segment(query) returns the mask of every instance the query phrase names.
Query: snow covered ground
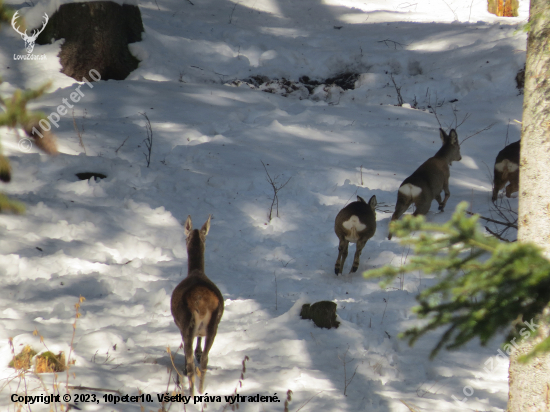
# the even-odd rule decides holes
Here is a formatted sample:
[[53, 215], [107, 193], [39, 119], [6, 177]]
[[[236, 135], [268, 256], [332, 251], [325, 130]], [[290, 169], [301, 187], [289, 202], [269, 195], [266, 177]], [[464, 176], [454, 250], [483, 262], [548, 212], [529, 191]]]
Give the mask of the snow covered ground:
[[[434, 280], [428, 274], [414, 274], [386, 289], [361, 277], [361, 271], [387, 264], [400, 265], [411, 255], [397, 240], [387, 241], [388, 226], [400, 182], [440, 148], [438, 120], [427, 106], [437, 106], [437, 115], [445, 130], [457, 124], [460, 141], [493, 124], [492, 128], [468, 139], [461, 147], [462, 160], [451, 167], [450, 198], [443, 214], [433, 204], [428, 220], [446, 222], [459, 202], [466, 199], [474, 212], [490, 215], [491, 173], [497, 151], [519, 138], [523, 96], [518, 93], [514, 77], [525, 61], [526, 36], [520, 29], [528, 17], [528, 1], [520, 0], [519, 18], [499, 18], [487, 13], [485, 0], [425, 0], [417, 2], [398, 0], [239, 0], [143, 0], [139, 4], [145, 28], [144, 41], [129, 46], [142, 64], [126, 81], [99, 82], [81, 86], [84, 97], [74, 105], [74, 118], [85, 147], [80, 146], [71, 111], [61, 118], [56, 133], [61, 154], [56, 157], [21, 150], [14, 131], [2, 130], [2, 144], [12, 163], [13, 179], [1, 189], [27, 204], [25, 216], [0, 215], [0, 343], [1, 410], [17, 410], [9, 394], [40, 394], [41, 382], [31, 374], [22, 382], [7, 365], [12, 357], [7, 338], [12, 337], [17, 352], [26, 345], [68, 354], [78, 297], [85, 296], [77, 322], [69, 384], [117, 390], [128, 395], [151, 394], [154, 402], [112, 403], [96, 392], [99, 403], [79, 403], [81, 410], [135, 411], [160, 409], [156, 394], [175, 389], [167, 347], [175, 352], [182, 340], [168, 308], [172, 290], [186, 274], [187, 258], [181, 223], [190, 214], [196, 227], [214, 215], [206, 247], [206, 274], [216, 283], [225, 297], [225, 311], [210, 357], [205, 392], [215, 396], [232, 395], [239, 381], [244, 356], [249, 356], [240, 395], [277, 396], [282, 402], [241, 402], [243, 411], [282, 411], [287, 390], [293, 390], [289, 411], [409, 411], [404, 402], [420, 411], [505, 411], [507, 398], [507, 363], [496, 360], [499, 338], [483, 349], [475, 341], [458, 351], [441, 353], [433, 362], [427, 358], [439, 335], [428, 335], [411, 348], [396, 334], [418, 323], [411, 311], [415, 295]], [[9, 25], [2, 26], [0, 52], [1, 94], [53, 80], [53, 91], [31, 106], [49, 115], [79, 84], [59, 72], [59, 43], [35, 47], [34, 54], [46, 54], [47, 61], [14, 61], [12, 55], [24, 53], [22, 39]], [[342, 276], [334, 276], [338, 240], [333, 230], [335, 214], [358, 194], [368, 200], [374, 194], [378, 198], [377, 232], [364, 248], [358, 273], [348, 275], [355, 247], [351, 248]], [[338, 329], [320, 329], [298, 316], [303, 303], [334, 300], [341, 325]], [[332, 85], [318, 86], [310, 96], [300, 77], [318, 81], [347, 72], [358, 74], [354, 89], [344, 90]], [[279, 216], [267, 221], [273, 194], [262, 163], [279, 185], [291, 179], [279, 193]], [[258, 75], [295, 86], [295, 90], [273, 82], [270, 94], [242, 82]], [[144, 116], [148, 114], [154, 135], [150, 168], [146, 168]], [[24, 9], [30, 22], [38, 22], [49, 4], [38, 3], [34, 9]], [[99, 172], [108, 176], [104, 180], [78, 180], [78, 172]], [[173, 405], [171, 410], [201, 410], [204, 404]], [[55, 407], [39, 402], [23, 410], [42, 411]], [[55, 376], [42, 375], [43, 383], [51, 390]], [[206, 410], [219, 411], [226, 403], [210, 402]], [[181, 349], [174, 358], [179, 368], [184, 363]], [[20, 0], [10, 0], [18, 8], [30, 6]], [[56, 380], [64, 385], [68, 379], [63, 372]], [[397, 106], [399, 88], [405, 107]]]

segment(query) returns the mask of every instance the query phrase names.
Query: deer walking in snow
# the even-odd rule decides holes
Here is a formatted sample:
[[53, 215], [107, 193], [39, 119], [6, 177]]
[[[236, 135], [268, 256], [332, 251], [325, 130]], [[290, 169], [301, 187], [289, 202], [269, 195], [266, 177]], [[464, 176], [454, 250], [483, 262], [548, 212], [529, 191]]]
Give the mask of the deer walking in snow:
[[[205, 375], [207, 370], [208, 356], [216, 335], [218, 326], [224, 311], [224, 302], [222, 294], [217, 287], [205, 274], [204, 263], [205, 239], [210, 227], [211, 215], [200, 230], [193, 228], [190, 215], [184, 224], [187, 247], [188, 259], [188, 276], [180, 282], [173, 292], [171, 300], [171, 310], [174, 320], [180, 331], [183, 342], [186, 366], [185, 371], [188, 377], [190, 394], [194, 396], [195, 372], [195, 356], [201, 367], [197, 372], [200, 378], [199, 391], [202, 394]], [[197, 343], [193, 357], [193, 345], [195, 337], [197, 337]], [[204, 352], [201, 347], [201, 338], [205, 337]]]
[[375, 234], [376, 228], [376, 219], [375, 208], [377, 204], [376, 196], [372, 196], [367, 204], [363, 198], [357, 195], [357, 201], [351, 203], [342, 209], [336, 216], [334, 230], [339, 239], [338, 256], [335, 266], [335, 275], [342, 273], [344, 264], [348, 254], [348, 247], [350, 242], [356, 244], [356, 251], [352, 267], [350, 273], [356, 272], [359, 266], [361, 253], [367, 241]]
[[[512, 193], [519, 191], [519, 171], [520, 149], [520, 141], [512, 143], [499, 152], [496, 158], [494, 168], [494, 182], [492, 200], [494, 203], [497, 199], [498, 193], [504, 186], [506, 186], [506, 197], [510, 198]], [[505, 185], [509, 182], [511, 183], [508, 186]]]
[[[434, 199], [438, 202], [440, 211], [443, 211], [450, 194], [449, 188], [450, 166], [452, 162], [461, 160], [460, 147], [456, 131], [453, 128], [448, 135], [440, 128], [440, 137], [442, 141], [442, 146], [437, 153], [426, 161], [411, 175], [404, 180], [399, 188], [395, 211], [392, 216], [391, 221], [397, 220], [409, 207], [414, 202], [416, 209], [413, 215], [424, 215], [429, 211], [431, 204]], [[441, 190], [446, 194], [443, 200], [441, 198]], [[392, 239], [391, 230], [387, 238]]]

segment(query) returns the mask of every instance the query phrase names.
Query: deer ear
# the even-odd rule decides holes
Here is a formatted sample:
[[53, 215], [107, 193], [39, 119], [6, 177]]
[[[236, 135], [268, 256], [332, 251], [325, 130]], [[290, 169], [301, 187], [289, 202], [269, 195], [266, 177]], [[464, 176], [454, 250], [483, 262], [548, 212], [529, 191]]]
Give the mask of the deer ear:
[[374, 195], [370, 198], [369, 203], [368, 203], [372, 210], [374, 211], [377, 205], [377, 200], [375, 195]]
[[446, 143], [445, 142], [448, 137], [448, 136], [442, 128], [439, 129], [440, 133], [440, 136], [442, 143]]
[[184, 225], [184, 232], [186, 237], [188, 237], [192, 230], [193, 229], [191, 217], [189, 214], [188, 217]]
[[452, 144], [457, 144], [458, 142], [458, 137], [455, 129], [452, 129], [449, 134], [450, 139]]
[[210, 214], [207, 220], [202, 227], [200, 231], [203, 236], [205, 236], [208, 234], [210, 226], [211, 219], [211, 215]]

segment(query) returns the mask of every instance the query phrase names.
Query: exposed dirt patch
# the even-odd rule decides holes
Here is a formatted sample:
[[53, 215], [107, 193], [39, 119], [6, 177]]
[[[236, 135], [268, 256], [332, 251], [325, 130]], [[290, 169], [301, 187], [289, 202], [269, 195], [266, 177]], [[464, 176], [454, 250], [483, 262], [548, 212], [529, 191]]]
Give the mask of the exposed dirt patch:
[[331, 102], [339, 99], [340, 93], [347, 90], [355, 89], [355, 85], [360, 75], [359, 73], [345, 72], [329, 78], [320, 80], [311, 79], [309, 76], [301, 76], [297, 82], [285, 78], [279, 79], [270, 79], [266, 76], [258, 75], [241, 80], [235, 80], [226, 84], [231, 86], [240, 87], [247, 86], [251, 88], [270, 93], [281, 95], [286, 97], [293, 96], [300, 99], [325, 100]]
[[81, 180], [88, 180], [92, 178], [97, 181], [102, 180], [100, 179], [105, 179], [107, 176], [101, 173], [93, 172], [82, 172], [80, 173], [76, 173], [76, 176]]

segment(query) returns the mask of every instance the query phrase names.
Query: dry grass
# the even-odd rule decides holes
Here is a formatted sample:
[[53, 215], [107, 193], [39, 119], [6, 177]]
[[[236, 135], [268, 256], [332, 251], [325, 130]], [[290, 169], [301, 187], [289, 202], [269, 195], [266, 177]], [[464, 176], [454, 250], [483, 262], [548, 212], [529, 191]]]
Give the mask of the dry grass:
[[65, 356], [63, 352], [61, 352], [57, 355], [49, 351], [48, 351], [41, 354], [36, 357], [36, 362], [35, 373], [46, 373], [61, 372], [66, 370]]
[[31, 365], [31, 361], [33, 357], [38, 353], [28, 345], [26, 345], [19, 354], [15, 355], [8, 365], [10, 367], [19, 370], [26, 370], [30, 369]]

